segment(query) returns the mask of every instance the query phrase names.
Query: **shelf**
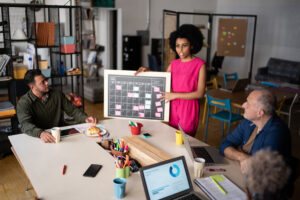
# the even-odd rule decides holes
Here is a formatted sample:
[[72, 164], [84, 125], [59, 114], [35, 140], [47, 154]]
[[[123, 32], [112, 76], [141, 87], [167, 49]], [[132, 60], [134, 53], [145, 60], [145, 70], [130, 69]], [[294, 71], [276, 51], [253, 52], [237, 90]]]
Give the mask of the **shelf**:
[[3, 76], [5, 77], [0, 77], [0, 82], [12, 81], [10, 80], [12, 80], [12, 77], [8, 76]]
[[31, 40], [29, 39], [11, 39], [11, 42], [29, 42]]
[[81, 54], [81, 52], [68, 53], [56, 52], [52, 52], [52, 53], [64, 55], [78, 54]]
[[37, 46], [37, 45], [34, 47], [39, 48], [59, 48], [61, 46]]
[[54, 75], [48, 78], [59, 78], [70, 77], [74, 76], [72, 77], [76, 76], [80, 76], [83, 74], [79, 73], [81, 74], [66, 75]]

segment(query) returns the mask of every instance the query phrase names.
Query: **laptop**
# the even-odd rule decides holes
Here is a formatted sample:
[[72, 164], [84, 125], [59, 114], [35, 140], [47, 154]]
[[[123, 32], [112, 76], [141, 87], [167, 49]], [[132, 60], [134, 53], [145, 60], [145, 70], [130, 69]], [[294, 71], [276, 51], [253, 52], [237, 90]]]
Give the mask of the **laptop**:
[[247, 79], [241, 79], [237, 80], [233, 86], [233, 87], [228, 86], [230, 87], [228, 88], [220, 88], [221, 90], [229, 92], [236, 92], [245, 90], [245, 89], [247, 86], [249, 82], [249, 79], [245, 78]]
[[184, 156], [181, 156], [176, 158], [168, 160], [151, 165], [144, 167], [140, 169], [141, 178], [142, 178], [143, 185], [147, 200], [164, 200], [177, 199], [175, 200], [184, 199], [184, 200], [191, 199], [200, 200], [205, 199], [195, 192], [194, 192], [188, 170]]
[[205, 161], [205, 165], [212, 165], [225, 164], [225, 162], [224, 157], [220, 154], [219, 150], [212, 146], [193, 146], [191, 147], [188, 139], [186, 134], [181, 127], [179, 123], [178, 122], [178, 126], [182, 134], [184, 142], [184, 145], [192, 161], [194, 161], [194, 158], [204, 158], [206, 162]]

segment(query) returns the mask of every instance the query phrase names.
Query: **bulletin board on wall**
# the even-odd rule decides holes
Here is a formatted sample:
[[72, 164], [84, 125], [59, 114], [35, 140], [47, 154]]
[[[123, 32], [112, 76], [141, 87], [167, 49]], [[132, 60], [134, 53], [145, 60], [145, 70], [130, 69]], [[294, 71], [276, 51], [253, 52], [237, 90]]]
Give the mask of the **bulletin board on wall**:
[[[213, 41], [217, 41], [217, 56], [233, 56], [242, 57], [246, 55], [246, 50], [248, 51], [249, 49], [248, 57], [250, 54], [250, 63], [248, 75], [249, 80], [251, 80], [252, 76], [253, 61], [255, 44], [256, 29], [257, 19], [257, 15], [230, 14], [210, 13], [179, 12], [170, 10], [163, 10], [163, 17], [165, 17], [166, 13], [176, 15], [176, 21], [177, 25], [176, 30], [180, 25], [180, 16], [205, 16], [207, 19], [207, 25], [204, 25], [207, 30], [207, 38], [205, 38], [206, 43], [206, 67], [210, 69], [211, 63], [211, 55], [214, 55], [215, 52], [211, 52], [212, 48]], [[218, 30], [218, 36], [213, 38], [213, 26], [214, 20], [219, 18], [219, 21], [216, 23], [219, 23]], [[162, 50], [162, 62], [166, 64], [167, 55], [168, 53], [166, 48]], [[163, 19], [163, 30], [164, 32], [166, 26], [169, 26], [167, 21]], [[249, 20], [251, 20], [253, 27], [250, 29], [248, 28], [249, 24]], [[248, 48], [246, 49], [246, 41], [253, 44], [250, 45], [248, 43]], [[249, 33], [248, 29], [252, 31], [250, 35], [253, 37], [249, 37]], [[221, 36], [224, 34], [226, 34], [226, 38]], [[163, 32], [163, 37], [167, 35]]]
[[220, 18], [219, 21], [218, 29], [217, 48], [217, 55], [220, 56], [231, 56], [244, 57], [245, 55], [246, 44], [247, 32], [247, 26], [248, 20], [246, 19], [238, 19]]
[[136, 76], [133, 74], [137, 71], [120, 70], [104, 70], [104, 117], [118, 118], [141, 119], [164, 121], [169, 122], [169, 110], [170, 105], [164, 101], [161, 101], [162, 93], [160, 92], [170, 92], [171, 84], [171, 74], [168, 72], [149, 72], [141, 73]]

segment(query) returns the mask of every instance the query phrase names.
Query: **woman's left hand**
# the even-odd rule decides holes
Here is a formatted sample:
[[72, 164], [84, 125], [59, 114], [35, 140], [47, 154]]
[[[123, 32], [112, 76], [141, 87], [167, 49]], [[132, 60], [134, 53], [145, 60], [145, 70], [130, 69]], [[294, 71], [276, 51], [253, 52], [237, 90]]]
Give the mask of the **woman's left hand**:
[[175, 99], [176, 99], [176, 94], [175, 93], [167, 92], [162, 92], [160, 93], [164, 96], [161, 97], [161, 101], [165, 101], [167, 103]]

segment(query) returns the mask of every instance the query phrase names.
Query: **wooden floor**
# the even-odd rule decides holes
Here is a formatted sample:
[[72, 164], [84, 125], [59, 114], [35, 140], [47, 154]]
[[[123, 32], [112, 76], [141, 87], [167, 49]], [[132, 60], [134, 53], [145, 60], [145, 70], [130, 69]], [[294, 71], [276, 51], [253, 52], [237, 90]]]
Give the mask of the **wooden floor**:
[[[26, 176], [23, 171], [16, 159], [13, 155], [9, 155], [0, 161], [0, 200], [26, 200], [35, 199], [36, 194], [33, 189], [28, 190], [27, 192], [25, 191], [27, 180]], [[217, 120], [210, 120], [209, 127], [207, 142], [209, 144], [218, 147], [223, 138], [221, 135], [222, 131], [221, 122]], [[300, 116], [297, 116], [292, 123], [292, 151], [294, 156], [300, 159], [300, 136], [298, 135], [298, 131], [300, 124]], [[85, 100], [85, 110], [88, 115], [94, 116], [101, 120], [103, 119], [103, 103], [93, 104]], [[198, 130], [196, 136], [197, 139], [203, 140], [204, 136], [204, 131], [205, 123], [203, 126], [202, 122], [199, 122]], [[296, 187], [293, 200], [300, 199], [300, 178], [296, 182]], [[232, 131], [237, 124], [234, 124], [231, 129]], [[201, 108], [203, 108], [203, 104], [201, 104]], [[202, 117], [202, 111], [201, 113], [201, 119]]]

